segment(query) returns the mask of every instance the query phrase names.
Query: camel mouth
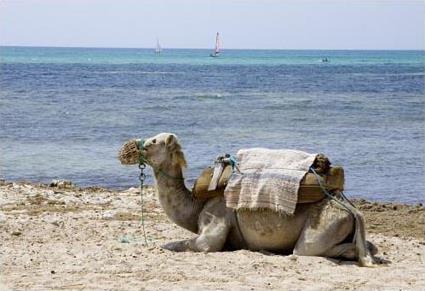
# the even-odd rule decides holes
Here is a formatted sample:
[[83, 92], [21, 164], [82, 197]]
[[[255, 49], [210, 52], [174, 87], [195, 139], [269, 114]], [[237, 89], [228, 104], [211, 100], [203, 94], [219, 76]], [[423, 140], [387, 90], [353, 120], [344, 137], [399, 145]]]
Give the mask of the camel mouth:
[[144, 146], [145, 142], [145, 140], [143, 139], [138, 139], [137, 142], [137, 146], [139, 154], [139, 164], [145, 164], [151, 166], [152, 166], [147, 156], [148, 154], [148, 149]]
[[147, 155], [147, 150], [144, 146], [144, 140], [142, 139], [132, 139], [128, 141], [121, 147], [121, 148], [118, 154], [118, 158], [123, 165], [146, 164], [144, 163], [149, 164], [148, 162]]

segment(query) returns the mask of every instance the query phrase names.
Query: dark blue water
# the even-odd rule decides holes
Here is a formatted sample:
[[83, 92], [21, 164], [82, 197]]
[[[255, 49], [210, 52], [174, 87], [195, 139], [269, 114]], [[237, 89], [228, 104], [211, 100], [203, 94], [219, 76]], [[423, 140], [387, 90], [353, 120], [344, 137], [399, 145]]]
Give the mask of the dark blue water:
[[[189, 165], [186, 175], [188, 187], [203, 168], [211, 164], [217, 154], [226, 152], [235, 154], [238, 149], [248, 147], [291, 148], [327, 154], [333, 163], [343, 165], [346, 171], [347, 195], [375, 200], [414, 202], [423, 202], [425, 190], [425, 85], [424, 51], [226, 51], [221, 59], [208, 58], [209, 50], [167, 50], [158, 58], [149, 50], [103, 49], [2, 48], [0, 53], [0, 175], [8, 180], [26, 180], [47, 182], [55, 178], [69, 179], [82, 186], [97, 185], [120, 188], [137, 185], [138, 167], [122, 167], [116, 158], [117, 152], [122, 143], [132, 137], [148, 137], [161, 132], [174, 132], [180, 137]], [[320, 63], [321, 56], [326, 56], [332, 62]]]

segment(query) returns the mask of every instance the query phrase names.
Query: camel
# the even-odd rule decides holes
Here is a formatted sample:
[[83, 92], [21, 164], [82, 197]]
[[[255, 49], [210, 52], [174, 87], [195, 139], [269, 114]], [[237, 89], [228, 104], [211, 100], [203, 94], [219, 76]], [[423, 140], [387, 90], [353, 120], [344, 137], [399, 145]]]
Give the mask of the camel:
[[224, 197], [220, 196], [205, 200], [193, 197], [191, 191], [186, 188], [183, 176], [183, 170], [186, 166], [186, 161], [180, 144], [176, 135], [171, 133], [161, 133], [144, 141], [141, 151], [146, 163], [153, 169], [160, 203], [169, 219], [178, 225], [196, 234], [193, 238], [164, 244], [162, 248], [177, 252], [189, 251], [198, 252], [213, 252], [242, 249], [305, 256], [319, 256], [333, 258], [339, 258], [358, 261], [360, 266], [374, 266], [374, 255], [377, 251], [376, 247], [365, 239], [365, 229], [362, 215], [355, 221], [353, 214], [340, 206], [330, 198], [318, 202], [298, 205], [294, 215], [285, 215], [269, 210], [235, 210], [226, 207]]

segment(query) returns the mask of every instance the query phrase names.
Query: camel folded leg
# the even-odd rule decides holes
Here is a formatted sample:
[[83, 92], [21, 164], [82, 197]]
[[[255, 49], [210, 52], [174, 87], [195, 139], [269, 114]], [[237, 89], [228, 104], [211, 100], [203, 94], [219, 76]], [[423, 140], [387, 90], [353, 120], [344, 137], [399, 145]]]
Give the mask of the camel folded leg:
[[199, 234], [197, 237], [187, 240], [172, 242], [162, 246], [164, 248], [173, 251], [181, 252], [182, 251], [207, 252], [213, 252], [222, 250], [226, 241], [228, 233], [229, 233], [231, 226], [227, 217], [228, 213], [224, 207], [216, 207], [223, 202], [222, 197], [217, 197], [207, 202], [199, 217]]
[[[361, 221], [355, 223], [353, 215], [346, 210], [339, 207], [332, 201], [326, 201], [324, 205], [313, 210], [298, 240], [294, 249], [294, 254], [308, 256], [340, 257], [350, 259], [358, 259], [361, 266], [373, 266], [373, 260], [365, 240], [365, 235], [363, 218], [360, 216]], [[358, 242], [354, 243], [342, 243], [348, 236], [354, 232], [355, 225], [361, 228], [356, 231]], [[365, 247], [358, 248], [361, 243]]]
[[162, 246], [162, 248], [178, 252], [188, 251], [201, 252], [214, 252], [222, 250], [226, 240], [227, 235], [229, 231], [229, 227], [224, 224], [210, 224], [207, 228], [202, 229], [201, 234], [196, 237], [191, 239], [173, 242], [168, 243]]
[[331, 248], [324, 253], [324, 256], [332, 258], [342, 258], [350, 260], [356, 260], [357, 258], [356, 249], [356, 245], [353, 243], [342, 243]]
[[341, 256], [351, 258], [352, 256], [352, 248], [356, 246], [352, 244], [339, 244], [353, 232], [354, 220], [353, 216], [345, 210], [333, 206], [331, 201], [326, 201], [324, 206], [313, 209], [299, 238], [294, 249], [294, 254], [308, 256], [328, 256], [332, 257]]
[[[324, 255], [327, 257], [338, 258], [344, 258], [350, 260], [356, 260], [358, 257], [357, 251], [357, 247], [355, 243], [343, 243], [333, 247], [326, 251]], [[376, 255], [378, 251], [377, 247], [370, 242], [366, 240], [367, 249], [370, 255], [372, 256]]]
[[320, 225], [316, 228], [311, 227], [311, 225], [306, 226], [296, 244], [293, 253], [297, 255], [308, 256], [341, 257], [349, 259], [356, 259], [356, 246], [352, 243], [341, 243], [352, 231], [352, 227], [349, 227], [350, 219], [345, 219], [340, 221], [332, 223], [329, 225]]

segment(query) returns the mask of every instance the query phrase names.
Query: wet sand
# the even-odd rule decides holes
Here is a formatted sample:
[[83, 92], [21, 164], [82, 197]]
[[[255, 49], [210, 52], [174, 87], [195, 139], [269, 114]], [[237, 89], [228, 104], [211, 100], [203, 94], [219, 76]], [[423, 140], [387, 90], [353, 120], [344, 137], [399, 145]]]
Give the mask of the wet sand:
[[343, 290], [423, 290], [425, 286], [424, 246], [425, 242], [424, 211], [423, 205], [408, 205], [388, 203], [373, 203], [362, 200], [355, 202], [365, 216], [369, 239], [379, 247], [378, 257], [389, 262], [374, 268], [360, 268], [353, 262], [314, 257], [285, 256], [246, 251], [207, 253], [175, 253], [161, 249], [160, 245], [170, 241], [189, 238], [194, 235], [170, 223], [161, 209], [153, 187], [146, 187], [144, 200], [145, 210], [145, 222], [149, 245], [144, 243], [140, 217], [140, 196], [137, 187], [120, 192], [99, 188], [88, 188], [82, 189], [74, 187], [63, 189], [34, 184], [1, 182], [0, 187], [0, 251], [1, 265], [0, 290], [204, 290], [318, 290], [338, 289]]

